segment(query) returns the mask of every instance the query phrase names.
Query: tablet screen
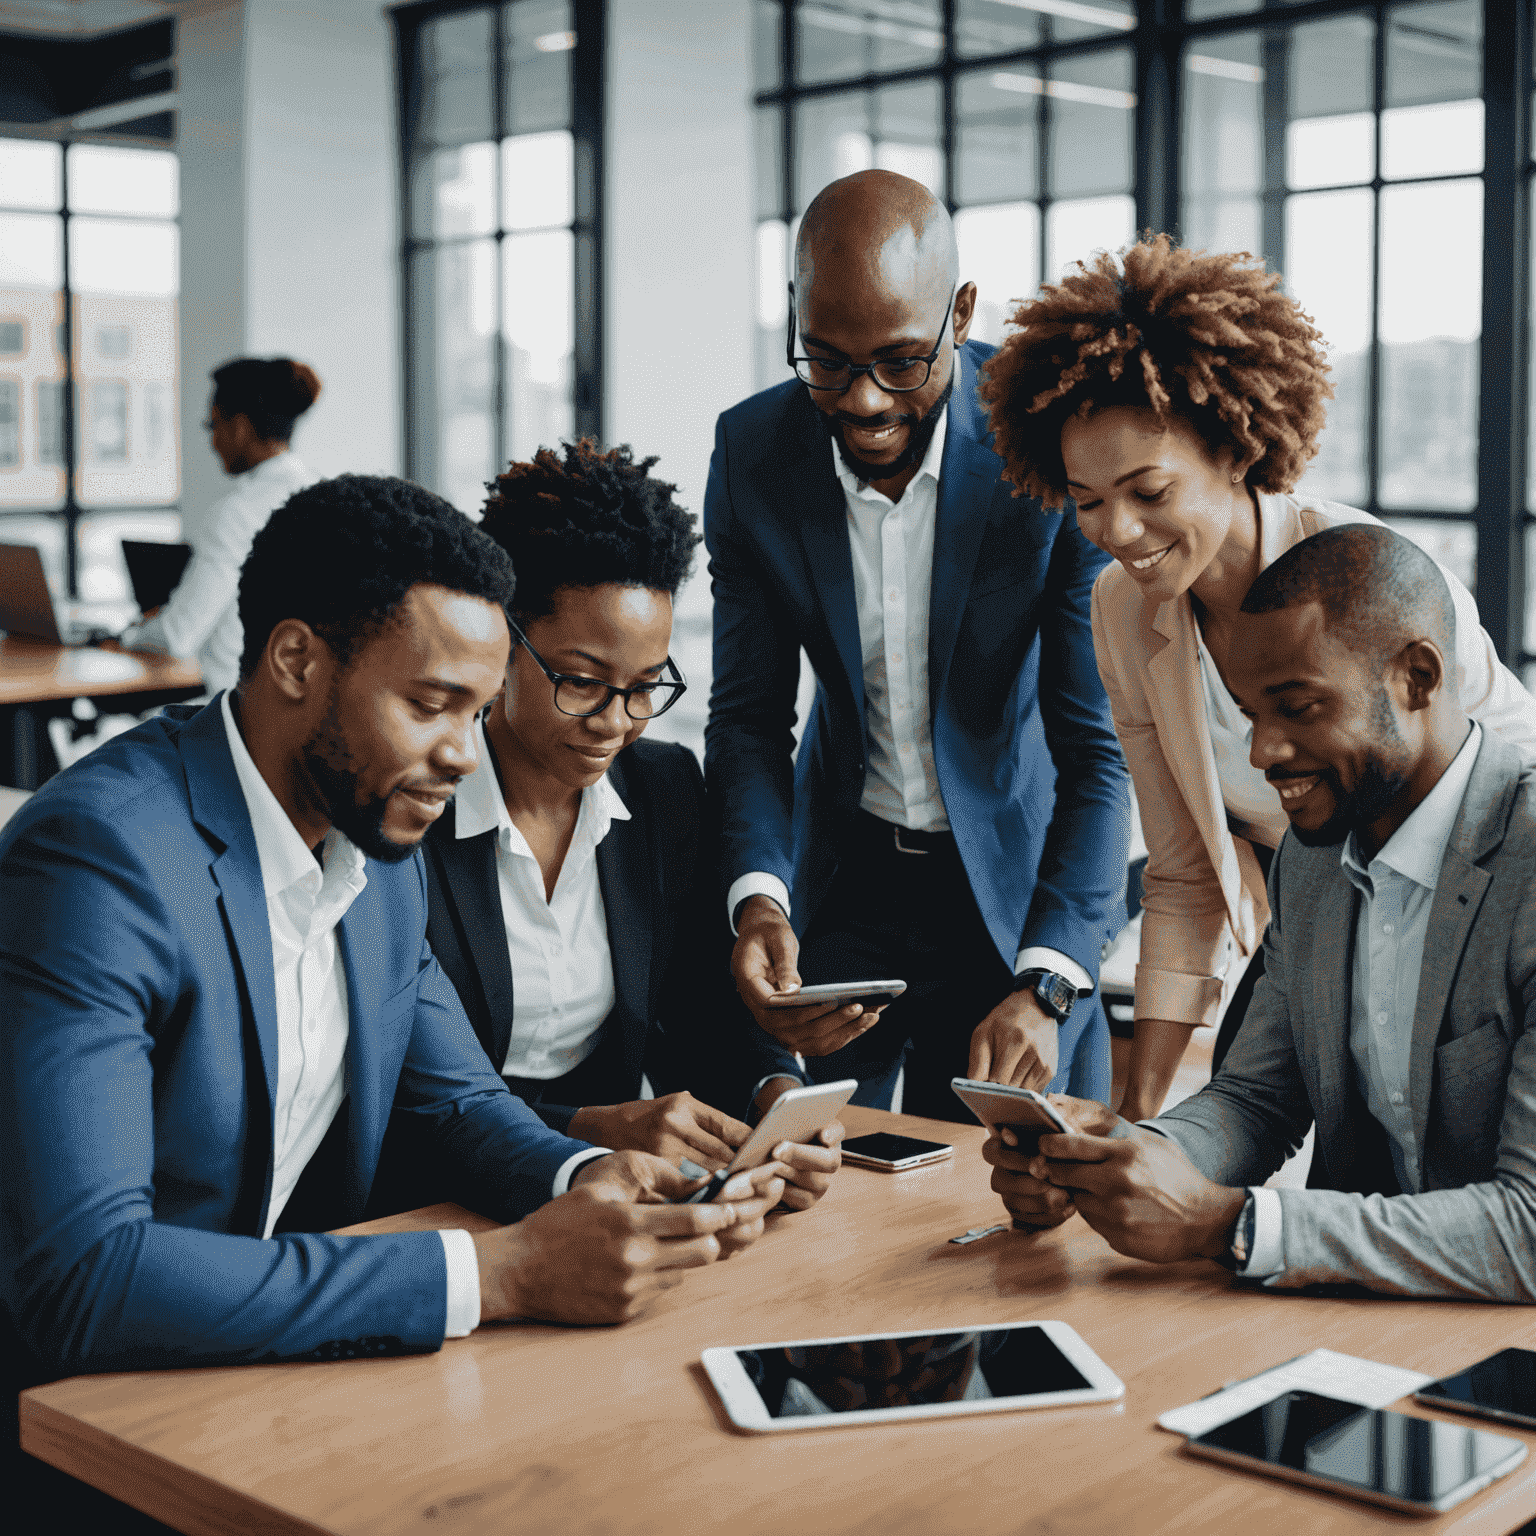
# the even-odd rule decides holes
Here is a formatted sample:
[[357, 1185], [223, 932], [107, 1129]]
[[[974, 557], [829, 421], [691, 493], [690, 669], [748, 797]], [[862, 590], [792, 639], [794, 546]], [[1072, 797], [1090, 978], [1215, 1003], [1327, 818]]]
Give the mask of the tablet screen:
[[1041, 1327], [1026, 1327], [944, 1334], [881, 1336], [818, 1345], [789, 1345], [734, 1352], [772, 1419], [881, 1410], [937, 1403], [1023, 1397], [1087, 1389], [1091, 1385]]

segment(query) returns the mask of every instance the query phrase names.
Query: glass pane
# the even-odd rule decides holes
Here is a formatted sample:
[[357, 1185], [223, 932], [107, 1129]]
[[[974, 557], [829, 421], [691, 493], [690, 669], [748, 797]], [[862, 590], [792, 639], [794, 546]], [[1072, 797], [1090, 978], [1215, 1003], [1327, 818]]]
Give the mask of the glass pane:
[[1471, 180], [1388, 187], [1381, 194], [1380, 329], [1381, 349], [1381, 504], [1392, 507], [1466, 510], [1475, 505], [1481, 276], [1482, 182]]
[[1474, 524], [1441, 520], [1389, 518], [1385, 522], [1397, 532], [1414, 542], [1449, 570], [1472, 592], [1476, 590], [1477, 533]]
[[1184, 56], [1184, 134], [1183, 155], [1186, 198], [1201, 205], [1222, 196], [1261, 191], [1263, 180], [1263, 86], [1266, 74], [1260, 62], [1260, 34], [1252, 32], [1198, 40]]
[[1262, 8], [1263, 0], [1185, 0], [1184, 16], [1186, 20], [1196, 21], [1214, 17], [1252, 12]]
[[956, 8], [955, 49], [961, 57], [976, 57], [1034, 47], [1041, 39], [1040, 13], [1032, 7], [1021, 7], [1012, 0], [958, 0]]
[[[1532, 334], [1529, 344], [1529, 372], [1527, 401], [1528, 429], [1526, 511], [1536, 513], [1536, 334]], [[1536, 177], [1527, 183], [1527, 205], [1529, 240], [1529, 282], [1528, 293], [1536, 294]], [[1528, 592], [1536, 602], [1536, 587], [1528, 587]], [[1536, 646], [1527, 646], [1532, 652], [1536, 655]]]
[[[1523, 647], [1526, 652], [1536, 655], [1536, 527], [1526, 529], [1525, 537], [1526, 569], [1526, 583], [1525, 596], [1526, 608]], [[1525, 681], [1527, 688], [1536, 691], [1536, 664], [1525, 671]], [[0, 538], [5, 537], [6, 522], [0, 521]]]
[[1482, 171], [1484, 154], [1483, 102], [1479, 100], [1387, 109], [1382, 113], [1382, 157], [1384, 178], [1400, 178]]
[[[172, 296], [87, 293], [75, 297], [77, 431], [81, 467], [78, 480], [80, 500], [86, 505], [163, 504], [174, 501], [179, 493], [179, 459], [175, 426], [178, 353], [176, 299]], [[62, 405], [61, 394], [49, 413], [54, 416]]]
[[1036, 120], [1039, 100], [1038, 90], [1021, 92], [1014, 88], [1019, 72], [975, 73], [961, 76], [957, 83], [957, 138], [956, 199], [961, 203], [989, 203], [1038, 196]]
[[577, 36], [569, 0], [521, 0], [503, 10], [507, 27], [505, 53], [507, 73], [504, 109], [506, 132], [514, 134], [526, 134], [571, 126], [571, 67]]
[[174, 224], [80, 217], [71, 221], [70, 256], [71, 284], [76, 292], [160, 295], [174, 295], [178, 289], [178, 227]]
[[1048, 89], [1051, 100], [1051, 196], [1065, 198], [1124, 191], [1132, 187], [1133, 145], [1136, 100], [1131, 50], [1118, 49], [1061, 61], [1054, 67]]
[[[1297, 168], [1310, 172], [1309, 179], [1292, 182], [1299, 187], [1371, 178], [1374, 167], [1373, 135], [1363, 132], [1352, 114], [1374, 112], [1374, 22], [1357, 15], [1298, 26], [1286, 33], [1273, 34], [1266, 42], [1266, 64], [1286, 70], [1288, 114], [1291, 124], [1288, 134], [1288, 157], [1299, 152], [1302, 163]], [[1345, 159], [1344, 174], [1329, 174], [1318, 137], [1331, 131], [1340, 134], [1338, 151]], [[1315, 133], [1300, 125], [1314, 118], [1327, 120]]]
[[763, 108], [755, 113], [755, 173], [757, 193], [757, 210], [760, 218], [776, 217], [782, 212], [786, 196], [783, 180], [782, 108]]
[[569, 129], [506, 139], [502, 144], [503, 208], [503, 228], [523, 230], [570, 224], [573, 216], [574, 178], [574, 139]]
[[1436, 0], [1431, 4], [1394, 5], [1388, 13], [1386, 48], [1386, 106], [1395, 107], [1470, 100], [1482, 95], [1482, 0]]
[[32, 214], [0, 214], [0, 290], [17, 288], [38, 289], [55, 289], [62, 286], [63, 273], [61, 220], [56, 216]]
[[782, 82], [782, 9], [777, 0], [754, 0], [754, 22], [753, 59], [755, 88], [760, 91], [776, 89]]
[[780, 220], [765, 220], [757, 225], [756, 258], [757, 313], [755, 381], [759, 390], [790, 376], [785, 359], [790, 251], [788, 226]]
[[414, 170], [412, 196], [413, 233], [419, 236], [449, 236], [490, 232], [495, 226], [495, 144], [489, 142], [434, 152], [419, 160]]
[[938, 0], [820, 0], [814, 4], [802, 4], [796, 8], [796, 71], [799, 81], [812, 82], [893, 71], [938, 62], [943, 50], [942, 13]]
[[7, 516], [0, 519], [0, 542], [11, 544], [30, 544], [38, 548], [43, 563], [45, 578], [55, 594], [61, 594], [64, 586], [64, 543], [65, 533], [63, 521], [52, 517], [29, 517]]
[[875, 165], [907, 175], [942, 193], [943, 158], [939, 148], [939, 88], [937, 82], [923, 82], [880, 90], [806, 100], [797, 107], [796, 205], [803, 210], [820, 189], [835, 179]]
[[48, 210], [56, 210], [61, 206], [62, 188], [62, 153], [59, 145], [47, 142], [0, 138], [0, 207]]
[[492, 241], [474, 241], [417, 254], [411, 261], [410, 276], [414, 325], [411, 339], [412, 463], [423, 481], [465, 511], [479, 511], [484, 501], [484, 483], [494, 475], [494, 366], [497, 321], [496, 252]]
[[563, 229], [507, 239], [503, 244], [507, 422], [506, 453], [509, 459], [528, 460], [541, 445], [553, 447], [574, 435], [573, 371], [574, 257], [572, 233]]
[[[56, 290], [0, 288], [0, 340], [6, 344], [0, 359], [0, 375], [16, 385], [15, 421], [16, 460], [0, 474], [0, 506], [54, 507], [63, 502], [64, 482], [59, 466], [62, 462], [62, 389], [63, 359], [58, 347], [62, 316], [61, 296]], [[0, 542], [9, 539], [5, 524], [0, 522]], [[6, 248], [0, 232], [0, 252]]]
[[13, 470], [19, 468], [21, 460], [20, 421], [21, 380], [0, 375], [0, 470]]
[[941, 197], [944, 192], [943, 154], [939, 148], [940, 92], [937, 81], [889, 87], [872, 94], [873, 165], [910, 177]]
[[974, 281], [978, 288], [978, 304], [971, 337], [995, 345], [1002, 341], [1005, 322], [1020, 300], [1034, 296], [1040, 281], [1040, 216], [1038, 206], [1030, 201], [1003, 205], [962, 209], [955, 217], [961, 282]]
[[173, 152], [77, 144], [68, 150], [69, 201], [72, 212], [133, 214], [171, 218], [179, 212], [179, 181], [177, 156]]
[[1321, 330], [1329, 352], [1335, 396], [1327, 405], [1328, 421], [1301, 483], [1308, 493], [1359, 507], [1369, 500], [1367, 450], [1373, 206], [1369, 189], [1291, 196], [1286, 204], [1286, 246], [1284, 268], [1286, 288]]
[[181, 517], [174, 512], [141, 512], [127, 513], [98, 513], [82, 519], [78, 526], [78, 582], [80, 599], [91, 602], [126, 602], [132, 600], [132, 590], [121, 548], [123, 539], [163, 543], [180, 542], [182, 535]]
[[1097, 252], [1117, 250], [1134, 239], [1135, 205], [1131, 196], [1112, 196], [1099, 198], [1053, 203], [1046, 216], [1045, 267], [1051, 281], [1057, 280], [1078, 260], [1086, 261]]
[[1375, 159], [1376, 122], [1374, 113], [1368, 111], [1329, 117], [1317, 117], [1293, 121], [1287, 125], [1287, 185], [1297, 190], [1371, 181]]
[[439, 16], [423, 23], [418, 33], [420, 103], [414, 137], [419, 149], [463, 144], [493, 138], [494, 11], [488, 8]]
[[1075, 0], [1029, 0], [1030, 7], [1051, 17], [1051, 35], [1058, 42], [1133, 30], [1136, 24], [1135, 0], [1093, 0], [1088, 5]]

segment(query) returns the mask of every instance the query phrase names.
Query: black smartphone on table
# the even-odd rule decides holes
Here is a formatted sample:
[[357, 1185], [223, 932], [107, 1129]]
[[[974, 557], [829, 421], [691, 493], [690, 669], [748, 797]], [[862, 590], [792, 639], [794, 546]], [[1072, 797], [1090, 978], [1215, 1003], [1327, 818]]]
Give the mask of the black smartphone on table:
[[1528, 1429], [1536, 1429], [1536, 1351], [1511, 1346], [1459, 1372], [1432, 1383], [1414, 1393], [1415, 1399], [1428, 1405], [1515, 1424]]
[[842, 1160], [848, 1164], [892, 1172], [902, 1171], [950, 1158], [953, 1153], [953, 1145], [884, 1132], [880, 1132], [847, 1139], [841, 1145]]

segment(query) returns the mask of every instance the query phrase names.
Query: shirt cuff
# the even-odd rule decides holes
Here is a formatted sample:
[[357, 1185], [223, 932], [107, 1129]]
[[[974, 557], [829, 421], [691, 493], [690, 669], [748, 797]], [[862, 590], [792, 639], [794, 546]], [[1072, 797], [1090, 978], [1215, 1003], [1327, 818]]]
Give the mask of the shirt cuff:
[[[750, 1113], [757, 1096], [768, 1083], [776, 1079], [791, 1079], [795, 1075], [783, 1070], [776, 1070], [761, 1077], [751, 1091], [748, 1097], [748, 1112]], [[804, 1079], [799, 1077], [798, 1081], [804, 1086]]]
[[445, 1339], [466, 1337], [478, 1327], [481, 1319], [481, 1296], [478, 1275], [478, 1262], [471, 1234], [462, 1228], [438, 1231], [443, 1247], [446, 1266], [447, 1286], [444, 1333]]
[[130, 626], [119, 637], [119, 643], [129, 649], [146, 649], [169, 653], [163, 628], [157, 619], [152, 619]]
[[578, 1169], [587, 1162], [612, 1154], [611, 1149], [601, 1148], [589, 1148], [575, 1154], [561, 1165], [555, 1176], [552, 1187], [552, 1198], [558, 1197], [569, 1191], [571, 1180]]
[[1255, 1202], [1255, 1223], [1252, 1247], [1247, 1264], [1236, 1272], [1246, 1278], [1262, 1279], [1282, 1272], [1286, 1268], [1283, 1253], [1283, 1206], [1278, 1191], [1267, 1187], [1255, 1187], [1250, 1190]]
[[787, 919], [790, 915], [790, 897], [788, 887], [781, 878], [765, 872], [750, 872], [736, 879], [729, 889], [727, 897], [728, 918], [734, 935], [737, 931], [735, 916], [737, 909], [743, 901], [754, 895], [764, 895], [773, 900], [785, 914]]
[[1056, 950], [1042, 946], [1030, 946], [1019, 950], [1013, 972], [1017, 976], [1029, 969], [1044, 969], [1062, 975], [1076, 987], [1080, 996], [1091, 992], [1094, 988], [1094, 981], [1090, 974], [1069, 957]]

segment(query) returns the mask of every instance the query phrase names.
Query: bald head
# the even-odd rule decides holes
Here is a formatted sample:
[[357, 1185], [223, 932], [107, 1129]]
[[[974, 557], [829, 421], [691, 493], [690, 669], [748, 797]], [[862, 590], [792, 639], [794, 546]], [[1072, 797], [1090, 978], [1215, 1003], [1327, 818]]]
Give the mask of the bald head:
[[1322, 609], [1328, 630], [1346, 642], [1353, 651], [1383, 665], [1414, 640], [1433, 640], [1453, 668], [1455, 655], [1455, 612], [1449, 589], [1435, 561], [1410, 540], [1379, 524], [1352, 524], [1327, 529], [1295, 545], [1258, 576], [1243, 602], [1242, 611], [1255, 616], [1316, 602]]
[[815, 197], [804, 215], [796, 244], [796, 294], [803, 305], [817, 282], [869, 289], [905, 299], [937, 298], [938, 302], [957, 285], [958, 255], [952, 221], [942, 202], [919, 182], [886, 170], [870, 169], [832, 182]]

